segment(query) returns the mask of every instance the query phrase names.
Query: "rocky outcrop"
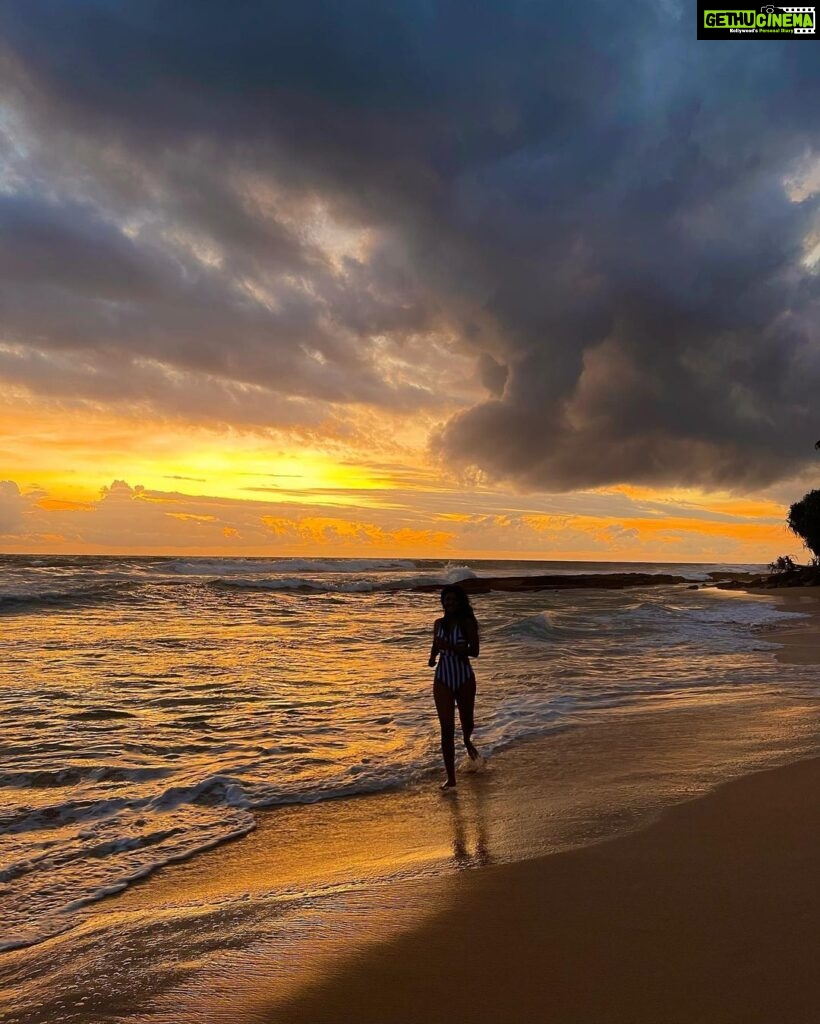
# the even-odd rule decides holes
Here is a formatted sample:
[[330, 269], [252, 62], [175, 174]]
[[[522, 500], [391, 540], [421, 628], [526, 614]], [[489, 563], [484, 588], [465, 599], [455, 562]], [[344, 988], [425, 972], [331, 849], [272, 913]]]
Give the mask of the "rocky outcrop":
[[[458, 583], [467, 593], [484, 593], [492, 591], [517, 592], [548, 590], [583, 589], [620, 589], [630, 587], [655, 586], [687, 583], [686, 577], [673, 575], [638, 573], [549, 575], [498, 577], [483, 577], [469, 578]], [[412, 588], [421, 591], [436, 591], [441, 589], [440, 585], [427, 584]]]
[[747, 579], [723, 579], [715, 584], [719, 589], [767, 589], [820, 586], [820, 567], [807, 566], [776, 573], [755, 575], [743, 574], [737, 576], [747, 575]]

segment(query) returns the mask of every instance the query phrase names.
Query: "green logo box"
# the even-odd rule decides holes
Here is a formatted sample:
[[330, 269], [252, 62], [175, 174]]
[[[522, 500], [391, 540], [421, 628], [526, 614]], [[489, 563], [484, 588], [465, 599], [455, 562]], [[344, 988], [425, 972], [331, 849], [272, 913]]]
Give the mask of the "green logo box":
[[817, 8], [813, 6], [788, 6], [782, 7], [769, 4], [754, 6], [722, 6], [718, 3], [698, 0], [698, 39], [745, 40], [817, 40]]

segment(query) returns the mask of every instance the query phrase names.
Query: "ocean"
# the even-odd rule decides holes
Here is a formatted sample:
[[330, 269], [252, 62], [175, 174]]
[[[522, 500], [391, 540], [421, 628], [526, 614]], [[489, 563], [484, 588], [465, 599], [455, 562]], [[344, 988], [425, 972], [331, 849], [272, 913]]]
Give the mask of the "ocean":
[[[71, 928], [83, 909], [165, 865], [254, 830], [259, 810], [436, 783], [441, 768], [428, 658], [432, 623], [440, 611], [437, 595], [412, 588], [481, 576], [637, 572], [685, 575], [688, 584], [617, 590], [593, 589], [473, 595], [472, 601], [481, 627], [476, 742], [487, 757], [516, 743], [684, 694], [690, 703], [726, 692], [771, 693], [781, 685], [763, 629], [786, 616], [773, 603], [733, 592], [692, 587], [718, 569], [759, 571], [760, 566], [483, 561], [312, 559], [232, 559], [4, 556], [0, 558], [0, 622], [4, 651], [0, 671], [0, 949], [28, 946]], [[790, 693], [817, 694], [813, 672], [789, 673]]]

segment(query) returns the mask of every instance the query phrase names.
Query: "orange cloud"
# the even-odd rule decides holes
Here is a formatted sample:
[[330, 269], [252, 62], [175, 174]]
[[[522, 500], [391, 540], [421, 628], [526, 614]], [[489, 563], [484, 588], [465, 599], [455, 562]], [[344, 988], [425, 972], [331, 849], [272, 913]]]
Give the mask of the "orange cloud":
[[[177, 554], [312, 555], [452, 557], [764, 562], [787, 551], [800, 558], [803, 551], [782, 525], [786, 509], [769, 500], [675, 489], [663, 492], [642, 488], [622, 488], [591, 492], [525, 496], [486, 486], [448, 485], [438, 477], [416, 473], [409, 464], [405, 478], [387, 462], [339, 462], [343, 469], [332, 471], [329, 452], [319, 458], [282, 447], [269, 450], [268, 462], [240, 461], [236, 464], [235, 485], [212, 488], [209, 475], [170, 474], [171, 460], [155, 468], [146, 481], [124, 465], [93, 489], [85, 470], [56, 477], [41, 468], [0, 484], [0, 529], [3, 550]], [[211, 461], [227, 472], [244, 438], [235, 437]], [[172, 467], [199, 474], [206, 456], [199, 461], [178, 460]], [[272, 484], [249, 493], [247, 485], [268, 479]], [[174, 449], [180, 437], [169, 433], [166, 443]], [[186, 494], [176, 488], [189, 485], [198, 492]], [[131, 487], [123, 478], [142, 481]], [[166, 475], [158, 485], [160, 467]]]
[[787, 534], [786, 526], [767, 523], [745, 522], [724, 522], [676, 517], [656, 519], [636, 519], [618, 520], [619, 525], [636, 530], [641, 537], [671, 535], [678, 533], [692, 533], [712, 537], [727, 537], [748, 542], [773, 542], [782, 543]]
[[206, 515], [183, 512], [166, 512], [164, 514], [172, 518], [183, 521], [202, 522], [217, 522], [217, 518], [212, 515]]
[[422, 550], [437, 549], [449, 549], [455, 540], [456, 534], [430, 529], [419, 529], [404, 527], [397, 529], [386, 529], [376, 524], [349, 520], [333, 517], [306, 517], [294, 520], [270, 516], [261, 516], [263, 524], [280, 540], [298, 541], [310, 548], [323, 549], [332, 544], [347, 550], [352, 548], [365, 554], [374, 550], [390, 553], [416, 553]]
[[642, 518], [632, 517], [617, 518], [591, 517], [523, 516], [522, 521], [537, 534], [557, 539], [569, 530], [579, 534], [586, 534], [590, 540], [615, 554], [635, 560], [688, 561], [722, 561], [757, 562], [766, 561], [790, 546], [798, 547], [796, 540], [789, 534], [784, 525], [767, 522], [733, 522], [675, 517]]
[[704, 495], [690, 489], [672, 488], [664, 491], [640, 486], [622, 485], [602, 490], [596, 492], [602, 494], [622, 494], [637, 502], [643, 502], [652, 504], [663, 503], [683, 508], [741, 518], [767, 518], [781, 521], [784, 517], [784, 509], [782, 505], [769, 499], [757, 499], [727, 495]]
[[94, 507], [91, 503], [52, 498], [42, 498], [36, 504], [37, 507], [48, 512], [61, 512], [92, 511]]

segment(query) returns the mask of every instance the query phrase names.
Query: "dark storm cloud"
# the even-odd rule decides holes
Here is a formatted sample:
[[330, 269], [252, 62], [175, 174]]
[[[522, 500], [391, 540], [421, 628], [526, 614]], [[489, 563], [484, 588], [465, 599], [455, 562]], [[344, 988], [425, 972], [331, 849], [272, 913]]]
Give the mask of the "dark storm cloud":
[[[428, 397], [421, 388], [388, 389], [355, 345], [335, 335], [325, 318], [327, 300], [305, 293], [297, 284], [278, 283], [271, 305], [256, 301], [218, 268], [183, 259], [146, 233], [138, 240], [132, 239], [89, 207], [68, 202], [49, 204], [30, 195], [0, 196], [0, 302], [4, 340], [47, 349], [95, 352], [105, 363], [118, 362], [123, 393], [133, 392], [133, 358], [166, 362], [183, 371], [216, 375], [235, 383], [260, 385], [290, 396], [331, 401], [391, 401], [398, 406], [422, 404]], [[39, 362], [63, 376], [56, 362], [40, 355]]]
[[[219, 379], [223, 388], [256, 384], [282, 396], [411, 408], [431, 401], [418, 337], [450, 338], [458, 351], [470, 351], [490, 397], [447, 423], [435, 441], [443, 456], [527, 487], [562, 489], [630, 480], [744, 487], [765, 484], [797, 470], [817, 431], [814, 410], [820, 367], [817, 275], [803, 261], [809, 234], [818, 230], [817, 196], [800, 178], [812, 175], [820, 125], [817, 61], [811, 45], [785, 42], [697, 43], [691, 4], [579, 5], [439, 3], [268, 4], [43, 2], [0, 7], [6, 116], [8, 193], [1, 208], [8, 247], [1, 256], [4, 341], [36, 350], [47, 363], [64, 349], [101, 353], [124, 373], [140, 359]], [[366, 247], [332, 246], [338, 227], [370, 230]], [[318, 200], [331, 217], [331, 231], [317, 237], [305, 228]]]

